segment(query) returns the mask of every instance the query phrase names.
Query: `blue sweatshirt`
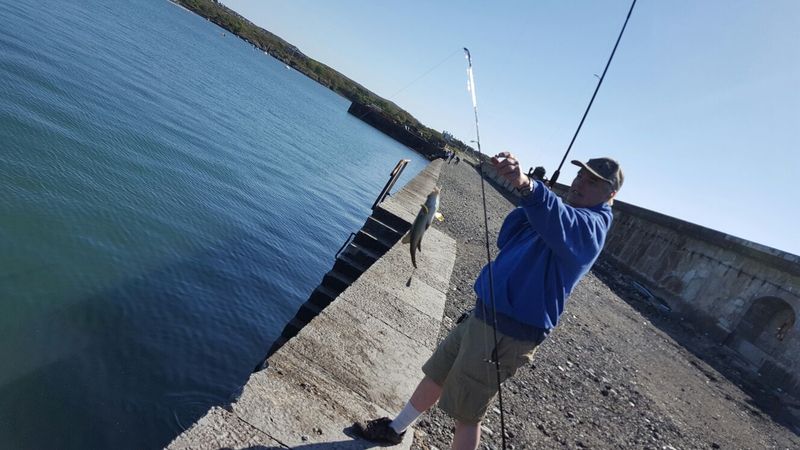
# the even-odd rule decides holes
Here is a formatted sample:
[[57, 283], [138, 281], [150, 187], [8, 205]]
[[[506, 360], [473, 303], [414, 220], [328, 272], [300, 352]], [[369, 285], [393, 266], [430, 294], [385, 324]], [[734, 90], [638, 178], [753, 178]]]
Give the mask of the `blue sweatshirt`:
[[[519, 330], [527, 326], [542, 332], [541, 340], [557, 324], [567, 297], [580, 280], [589, 270], [601, 251], [613, 217], [611, 208], [606, 202], [591, 208], [577, 208], [567, 205], [541, 182], [535, 181], [533, 192], [521, 200], [520, 205], [507, 216], [500, 230], [497, 242], [500, 252], [492, 263], [495, 307], [498, 314], [498, 331], [517, 338], [530, 338], [530, 333]], [[488, 265], [483, 268], [474, 285], [477, 296], [476, 315], [491, 324], [491, 304]]]

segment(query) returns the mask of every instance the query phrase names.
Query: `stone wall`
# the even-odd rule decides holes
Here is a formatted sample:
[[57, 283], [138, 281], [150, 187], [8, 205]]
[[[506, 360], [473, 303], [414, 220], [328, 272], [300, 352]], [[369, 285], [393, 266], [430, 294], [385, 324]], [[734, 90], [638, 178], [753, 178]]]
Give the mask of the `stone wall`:
[[800, 394], [800, 362], [796, 357], [800, 352], [800, 326], [796, 319], [800, 306], [800, 257], [622, 202], [616, 202], [614, 206], [615, 219], [603, 253], [637, 276], [645, 283], [678, 314], [697, 324], [720, 343], [733, 349], [770, 384]]

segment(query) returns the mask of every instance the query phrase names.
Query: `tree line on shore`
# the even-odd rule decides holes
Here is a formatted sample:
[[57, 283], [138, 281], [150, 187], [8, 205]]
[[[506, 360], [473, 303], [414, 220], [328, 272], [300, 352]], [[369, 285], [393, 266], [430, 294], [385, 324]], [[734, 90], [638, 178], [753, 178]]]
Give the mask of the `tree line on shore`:
[[431, 144], [439, 148], [449, 147], [472, 155], [479, 160], [476, 150], [450, 135], [444, 136], [438, 131], [425, 126], [410, 114], [392, 102], [380, 97], [363, 86], [324, 64], [306, 56], [296, 47], [270, 32], [254, 24], [236, 12], [215, 0], [172, 0], [221, 27], [307, 76], [353, 102], [377, 106], [387, 118], [399, 126], [413, 131]]

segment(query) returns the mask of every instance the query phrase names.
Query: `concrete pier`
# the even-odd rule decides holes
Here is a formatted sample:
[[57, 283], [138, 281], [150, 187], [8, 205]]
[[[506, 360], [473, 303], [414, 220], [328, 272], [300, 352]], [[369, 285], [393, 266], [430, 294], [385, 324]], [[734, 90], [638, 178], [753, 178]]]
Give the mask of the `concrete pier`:
[[[268, 368], [251, 376], [239, 400], [228, 408], [215, 407], [169, 445], [169, 449], [337, 448], [362, 449], [374, 447], [371, 443], [354, 438], [347, 428], [356, 420], [392, 415], [401, 409], [422, 376], [420, 368], [435, 347], [456, 252], [455, 241], [432, 227], [425, 235], [421, 252], [417, 254], [418, 269], [412, 270], [408, 245], [396, 243], [343, 292], [268, 359]], [[437, 181], [441, 161], [435, 161], [396, 195], [386, 200], [381, 207], [411, 224], [420, 206]], [[409, 448], [414, 432], [410, 430], [400, 448]]]

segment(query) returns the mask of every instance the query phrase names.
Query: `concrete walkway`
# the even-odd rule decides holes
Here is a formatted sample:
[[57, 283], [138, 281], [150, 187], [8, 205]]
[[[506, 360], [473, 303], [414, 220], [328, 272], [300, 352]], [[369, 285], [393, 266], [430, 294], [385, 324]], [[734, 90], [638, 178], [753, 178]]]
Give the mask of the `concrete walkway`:
[[[455, 241], [432, 227], [425, 235], [422, 252], [417, 254], [418, 269], [412, 271], [408, 246], [398, 243], [392, 248], [293, 338], [270, 357], [268, 369], [252, 375], [239, 400], [227, 410], [216, 406], [169, 445], [169, 449], [194, 449], [335, 448], [358, 449], [372, 448], [373, 444], [353, 438], [346, 429], [356, 420], [392, 415], [401, 409], [422, 376], [420, 368], [435, 347], [450, 277], [455, 260]], [[424, 198], [436, 183], [441, 165], [441, 160], [432, 163], [400, 192], [381, 206], [411, 223]], [[399, 448], [409, 448], [414, 434], [411, 429]]]

